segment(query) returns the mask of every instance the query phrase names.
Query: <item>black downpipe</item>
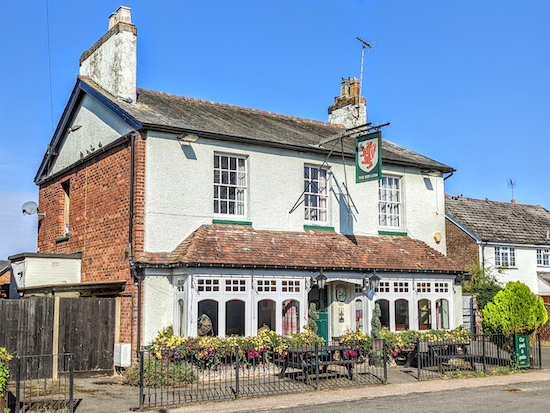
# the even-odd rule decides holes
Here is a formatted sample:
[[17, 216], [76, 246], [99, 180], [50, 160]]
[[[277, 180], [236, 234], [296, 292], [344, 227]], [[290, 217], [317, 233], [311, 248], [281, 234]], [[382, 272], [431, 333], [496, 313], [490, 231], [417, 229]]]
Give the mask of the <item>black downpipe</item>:
[[129, 236], [128, 240], [129, 256], [129, 261], [130, 269], [135, 281], [137, 278], [138, 286], [138, 305], [137, 328], [137, 341], [136, 354], [138, 358], [141, 346], [141, 277], [136, 270], [133, 259], [133, 239], [134, 197], [134, 182], [135, 146], [135, 138], [136, 134], [135, 132], [131, 134], [130, 142], [131, 146], [130, 194], [129, 207]]

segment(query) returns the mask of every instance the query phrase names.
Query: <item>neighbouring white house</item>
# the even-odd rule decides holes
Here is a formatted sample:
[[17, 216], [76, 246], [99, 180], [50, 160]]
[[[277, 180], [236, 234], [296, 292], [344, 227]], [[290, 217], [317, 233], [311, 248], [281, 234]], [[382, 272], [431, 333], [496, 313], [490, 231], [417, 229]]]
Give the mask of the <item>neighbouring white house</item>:
[[[122, 7], [110, 17], [109, 31], [81, 57], [81, 73], [34, 181], [40, 186], [39, 254], [80, 254], [80, 282], [90, 285], [117, 281], [123, 283], [120, 340], [138, 345], [150, 343], [159, 330], [172, 325], [178, 334], [253, 335], [264, 325], [284, 335], [302, 330], [308, 323], [308, 306], [313, 302], [320, 313], [319, 333], [329, 340], [355, 329], [369, 331], [375, 302], [381, 303], [382, 323], [394, 331], [409, 329], [453, 328], [461, 323], [461, 289], [457, 280], [465, 271], [446, 256], [444, 179], [454, 171], [451, 167], [377, 137], [381, 129], [366, 123], [366, 99], [360, 96], [358, 79], [343, 79], [339, 96], [329, 110], [329, 122], [321, 122], [167, 94], [136, 87], [137, 71], [136, 57], [137, 29], [131, 22], [130, 9]], [[357, 176], [356, 157], [369, 168], [381, 165], [381, 172], [364, 181]], [[374, 138], [374, 144], [357, 149], [356, 138]]]
[[493, 270], [500, 268], [501, 273], [493, 272], [499, 282], [504, 283], [515, 281], [520, 281], [528, 286], [534, 294], [541, 296], [545, 302], [550, 302], [550, 212], [540, 205], [526, 205], [518, 204], [513, 201], [511, 203], [451, 196], [446, 195], [447, 236], [447, 254], [467, 271], [473, 263], [480, 263]]

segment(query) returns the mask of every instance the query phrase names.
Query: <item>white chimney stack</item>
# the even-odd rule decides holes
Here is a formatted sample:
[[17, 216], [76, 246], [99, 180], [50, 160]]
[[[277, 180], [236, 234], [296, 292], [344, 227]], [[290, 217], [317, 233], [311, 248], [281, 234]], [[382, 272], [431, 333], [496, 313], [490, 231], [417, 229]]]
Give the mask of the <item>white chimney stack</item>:
[[131, 23], [131, 8], [120, 6], [116, 13], [112, 13], [109, 18], [109, 31], [103, 36], [87, 51], [80, 57], [80, 75], [88, 77], [114, 96], [122, 99], [136, 101], [137, 55], [137, 27]]

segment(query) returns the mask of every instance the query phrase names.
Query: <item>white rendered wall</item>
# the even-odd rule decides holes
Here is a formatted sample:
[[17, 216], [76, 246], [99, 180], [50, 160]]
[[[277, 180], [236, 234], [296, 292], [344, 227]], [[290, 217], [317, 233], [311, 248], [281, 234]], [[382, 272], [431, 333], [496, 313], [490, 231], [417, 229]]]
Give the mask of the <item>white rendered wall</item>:
[[163, 329], [173, 325], [173, 311], [174, 297], [175, 293], [170, 270], [146, 270], [143, 282], [143, 335], [142, 344], [147, 345], [151, 343], [158, 333]]
[[92, 147], [96, 150], [100, 149], [100, 144], [104, 146], [114, 141], [131, 130], [130, 126], [91, 96], [84, 94], [80, 105], [76, 108], [74, 117], [67, 128], [77, 125], [82, 126], [74, 131], [67, 133], [65, 141], [59, 150], [59, 154], [51, 171], [51, 175], [69, 166], [81, 159], [81, 154], [85, 157], [92, 152]]
[[515, 247], [515, 257], [516, 265], [503, 270], [502, 275], [493, 270], [493, 274], [497, 276], [497, 280], [503, 284], [510, 282], [519, 281], [527, 285], [535, 295], [550, 295], [550, 289], [546, 283], [540, 281], [537, 275], [537, 271], [546, 272], [550, 272], [550, 266], [537, 265], [537, 248], [548, 249], [548, 246], [532, 246], [501, 244], [488, 244], [484, 246], [480, 246], [480, 257], [483, 257], [482, 252], [484, 249], [485, 264], [491, 268], [495, 268], [495, 258], [494, 247], [497, 246]]
[[[305, 223], [302, 192], [304, 188], [303, 165], [321, 166], [324, 156], [294, 151], [201, 139], [191, 143], [179, 142], [174, 135], [149, 132], [146, 142], [145, 250], [150, 252], [171, 251], [202, 224], [211, 224], [214, 218], [251, 221], [255, 229], [263, 229], [287, 231], [302, 231]], [[433, 238], [434, 233], [445, 234], [443, 177], [429, 177], [431, 190], [427, 185], [424, 176], [417, 170], [406, 168], [384, 167], [384, 172], [402, 177], [403, 226], [394, 231], [406, 232], [412, 237], [423, 241], [440, 252], [445, 253], [445, 239], [437, 245]], [[320, 225], [332, 226], [339, 233], [362, 235], [378, 235], [378, 181], [355, 184], [355, 167], [353, 162], [347, 161], [346, 167], [352, 207], [351, 220], [346, 204], [344, 171], [341, 158], [331, 158], [328, 166], [331, 174], [329, 197], [329, 221]], [[247, 157], [248, 182], [247, 201], [247, 214], [243, 219], [232, 216], [216, 217], [213, 212], [213, 165], [215, 153], [243, 156]], [[300, 197], [300, 203], [293, 213], [288, 212]]]

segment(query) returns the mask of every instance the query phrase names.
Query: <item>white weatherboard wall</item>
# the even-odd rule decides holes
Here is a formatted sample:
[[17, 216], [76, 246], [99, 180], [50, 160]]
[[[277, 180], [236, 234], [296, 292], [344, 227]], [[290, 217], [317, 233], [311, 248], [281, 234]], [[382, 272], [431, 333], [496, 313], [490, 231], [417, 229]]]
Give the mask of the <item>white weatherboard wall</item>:
[[550, 295], [550, 288], [546, 283], [542, 282], [538, 279], [537, 272], [550, 272], [550, 266], [537, 265], [537, 248], [548, 249], [550, 247], [546, 246], [500, 244], [499, 244], [492, 244], [480, 245], [480, 257], [484, 256], [486, 265], [490, 268], [495, 268], [495, 246], [506, 247], [515, 247], [515, 257], [516, 265], [503, 270], [502, 275], [494, 271], [494, 275], [496, 275], [497, 280], [503, 284], [510, 282], [519, 281], [527, 285], [535, 295]]
[[[211, 223], [214, 218], [250, 221], [256, 230], [303, 231], [304, 221], [303, 196], [294, 212], [289, 212], [304, 190], [303, 165], [321, 166], [325, 156], [294, 151], [204, 139], [199, 138], [196, 142], [179, 142], [174, 135], [149, 132], [146, 143], [145, 236], [145, 250], [152, 252], [172, 251], [188, 236], [201, 225]], [[440, 252], [445, 253], [445, 239], [438, 244], [433, 240], [434, 233], [445, 234], [443, 177], [427, 177], [415, 169], [386, 166], [384, 172], [402, 178], [403, 227], [394, 229], [399, 232], [406, 232], [412, 237], [423, 241]], [[329, 222], [319, 224], [334, 227], [337, 232], [358, 235], [378, 235], [378, 181], [355, 184], [355, 167], [353, 162], [347, 161], [346, 167], [352, 207], [352, 218], [350, 220], [346, 204], [345, 179], [341, 158], [334, 157], [327, 164], [331, 173], [329, 199]], [[247, 157], [247, 215], [241, 219], [233, 216], [218, 217], [213, 214], [213, 169], [215, 153]]]
[[78, 125], [80, 128], [67, 133], [65, 141], [59, 150], [59, 154], [51, 171], [51, 175], [73, 164], [81, 159], [81, 154], [85, 157], [94, 150], [100, 150], [100, 145], [104, 146], [114, 141], [131, 130], [130, 126], [123, 121], [116, 115], [91, 96], [85, 94], [72, 119], [67, 129], [73, 128]]
[[32, 257], [27, 257], [23, 260], [12, 263], [13, 272], [17, 288], [66, 283], [69, 284], [81, 282], [81, 263], [80, 259]]

